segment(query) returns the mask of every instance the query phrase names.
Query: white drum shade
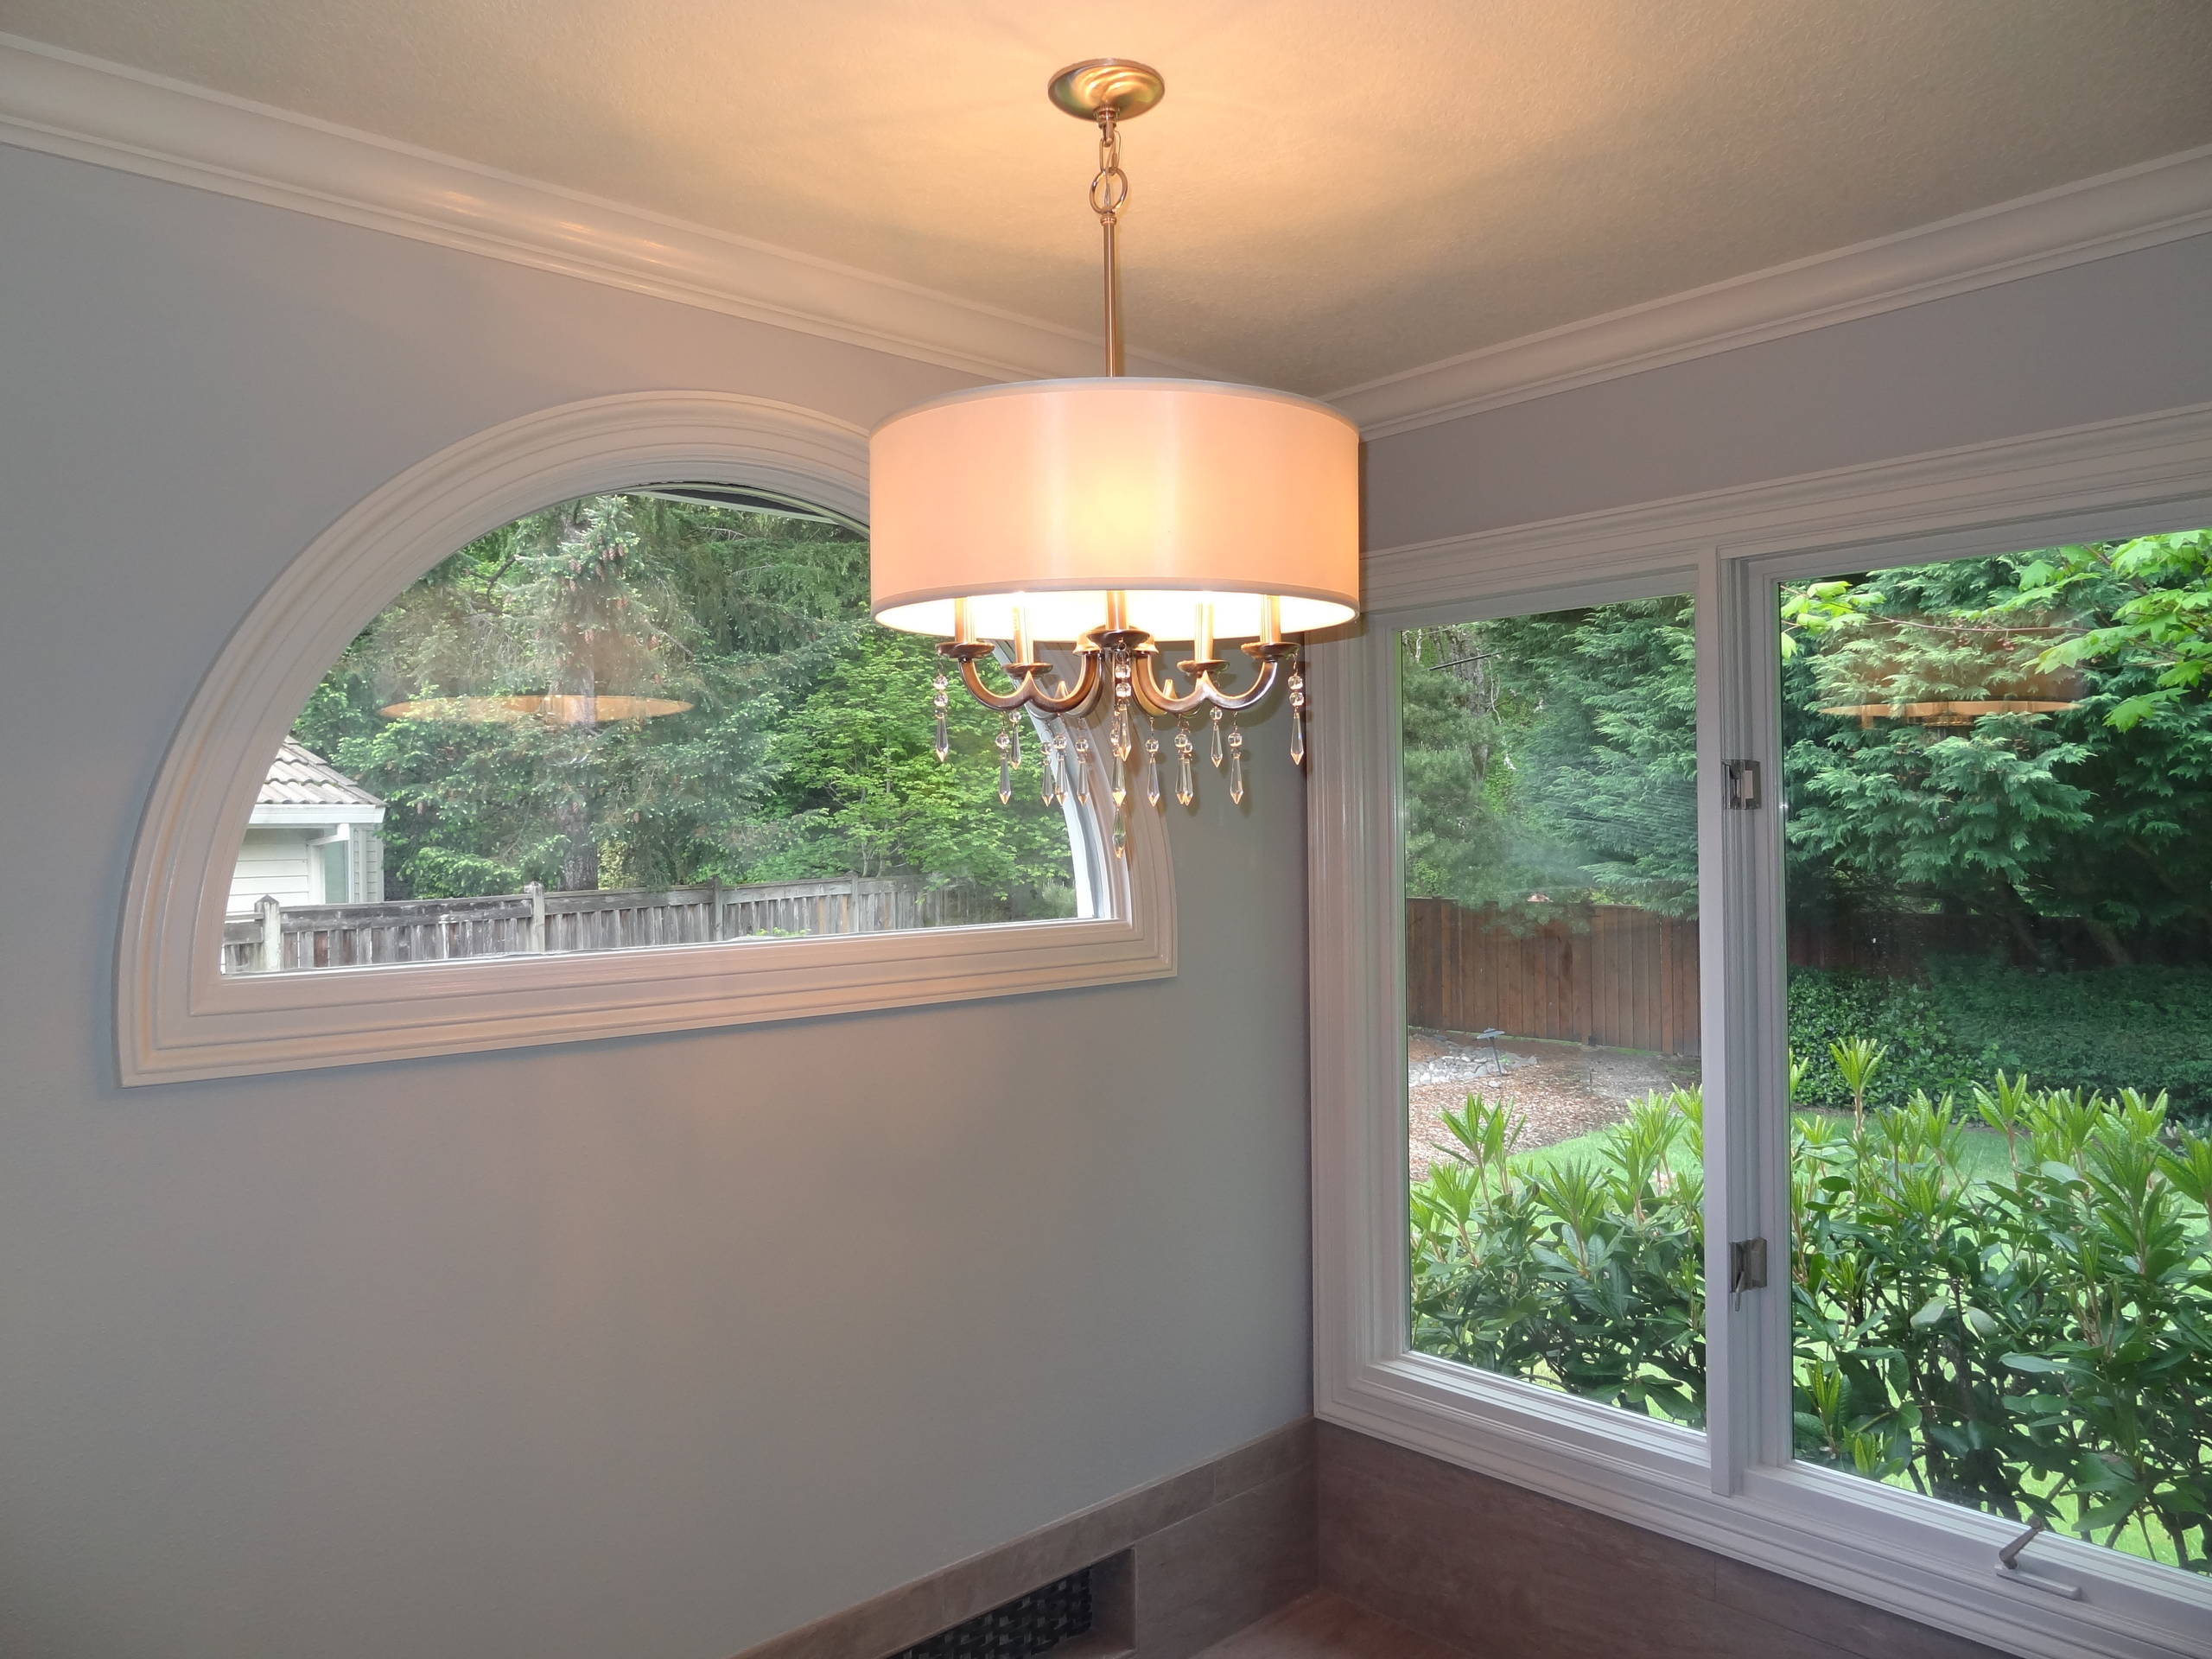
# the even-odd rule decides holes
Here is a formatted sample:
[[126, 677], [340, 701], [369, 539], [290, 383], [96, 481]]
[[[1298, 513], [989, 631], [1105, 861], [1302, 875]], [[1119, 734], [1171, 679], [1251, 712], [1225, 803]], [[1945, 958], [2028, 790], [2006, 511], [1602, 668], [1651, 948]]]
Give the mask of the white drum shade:
[[870, 552], [874, 616], [889, 627], [952, 636], [955, 599], [969, 600], [969, 629], [979, 639], [1012, 639], [1017, 620], [1036, 641], [1065, 641], [1103, 622], [1109, 589], [1129, 595], [1129, 625], [1166, 640], [1192, 639], [1198, 602], [1212, 603], [1217, 637], [1234, 639], [1260, 633], [1262, 596], [1280, 597], [1284, 632], [1332, 626], [1357, 613], [1358, 432], [1327, 405], [1275, 391], [1196, 380], [1115, 378], [1018, 383], [953, 395], [899, 414], [871, 436]]

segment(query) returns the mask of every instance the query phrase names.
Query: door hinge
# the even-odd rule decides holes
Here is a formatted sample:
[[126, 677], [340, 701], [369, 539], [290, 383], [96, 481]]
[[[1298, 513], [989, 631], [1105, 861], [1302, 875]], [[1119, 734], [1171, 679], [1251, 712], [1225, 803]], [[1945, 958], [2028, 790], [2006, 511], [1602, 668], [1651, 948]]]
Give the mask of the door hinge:
[[1729, 1288], [1732, 1309], [1740, 1306], [1740, 1298], [1743, 1292], [1767, 1287], [1767, 1242], [1763, 1236], [1731, 1242]]
[[1739, 759], [1725, 761], [1727, 787], [1727, 805], [1732, 809], [1756, 809], [1763, 804], [1760, 762], [1753, 760]]

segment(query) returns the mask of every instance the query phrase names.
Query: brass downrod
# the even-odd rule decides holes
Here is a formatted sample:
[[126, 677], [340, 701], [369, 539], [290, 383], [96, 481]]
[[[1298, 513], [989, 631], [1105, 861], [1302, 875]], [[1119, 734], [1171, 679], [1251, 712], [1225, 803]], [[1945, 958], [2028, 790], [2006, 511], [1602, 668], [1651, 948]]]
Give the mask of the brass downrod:
[[1109, 377], [1122, 377], [1125, 373], [1117, 245], [1117, 219], [1110, 216], [1103, 219], [1103, 302], [1105, 339], [1106, 372]]

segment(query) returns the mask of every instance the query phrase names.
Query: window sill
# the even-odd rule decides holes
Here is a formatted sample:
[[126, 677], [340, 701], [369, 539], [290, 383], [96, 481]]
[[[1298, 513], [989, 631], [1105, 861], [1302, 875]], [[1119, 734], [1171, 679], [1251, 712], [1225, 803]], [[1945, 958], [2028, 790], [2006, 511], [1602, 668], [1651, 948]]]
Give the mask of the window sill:
[[2212, 1625], [2212, 1582], [2176, 1581], [2171, 1570], [2063, 1536], [2045, 1535], [2024, 1561], [2041, 1579], [2082, 1586], [2079, 1601], [1997, 1571], [1996, 1549], [2019, 1531], [2008, 1522], [1807, 1465], [1764, 1465], [1748, 1472], [1739, 1494], [1711, 1491], [1701, 1436], [1503, 1379], [1489, 1378], [1418, 1354], [1368, 1364], [1316, 1400], [1317, 1417], [2033, 1659], [2196, 1659]]
[[1059, 989], [1168, 976], [1175, 971], [1172, 933], [1159, 914], [1147, 919], [1045, 922], [805, 939], [783, 939], [250, 976], [200, 975], [185, 1007], [149, 1009], [163, 1017], [126, 1034], [122, 1081], [132, 1084], [242, 1075], [838, 1014]]

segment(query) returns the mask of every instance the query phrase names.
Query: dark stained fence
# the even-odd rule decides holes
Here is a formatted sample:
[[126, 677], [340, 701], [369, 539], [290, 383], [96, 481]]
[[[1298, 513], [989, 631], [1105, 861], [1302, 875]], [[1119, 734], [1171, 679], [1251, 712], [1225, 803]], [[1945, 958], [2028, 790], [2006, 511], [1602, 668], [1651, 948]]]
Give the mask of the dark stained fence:
[[[1693, 1055], [1700, 1052], [1698, 925], [1627, 907], [1561, 906], [1548, 918], [1465, 908], [1442, 899], [1416, 899], [1407, 908], [1408, 1018], [1412, 1026], [1463, 1032], [1497, 1028], [1508, 1034]], [[1986, 953], [1992, 924], [1971, 915], [1865, 913], [1841, 919], [1793, 918], [1789, 926], [1788, 962], [1792, 968], [1838, 969], [1903, 976], [1919, 976], [1930, 956]]]
[[1497, 1028], [1512, 1035], [1695, 1056], [1700, 1052], [1698, 924], [1620, 906], [1560, 906], [1560, 915], [1541, 921], [1465, 908], [1440, 899], [1411, 899], [1407, 912], [1408, 1018], [1414, 1026], [1465, 1032]]
[[1994, 931], [2001, 936], [2003, 925], [1974, 914], [1855, 913], [1834, 918], [1792, 918], [1788, 928], [1789, 963], [1791, 967], [1846, 969], [1899, 976], [1918, 976], [1930, 956], [1986, 955]]
[[527, 954], [579, 952], [753, 938], [862, 933], [1001, 919], [997, 907], [987, 898], [954, 889], [922, 889], [889, 879], [857, 877], [786, 883], [664, 889], [524, 893], [480, 897], [283, 908], [266, 899], [254, 914], [225, 920], [222, 970], [240, 973]]

